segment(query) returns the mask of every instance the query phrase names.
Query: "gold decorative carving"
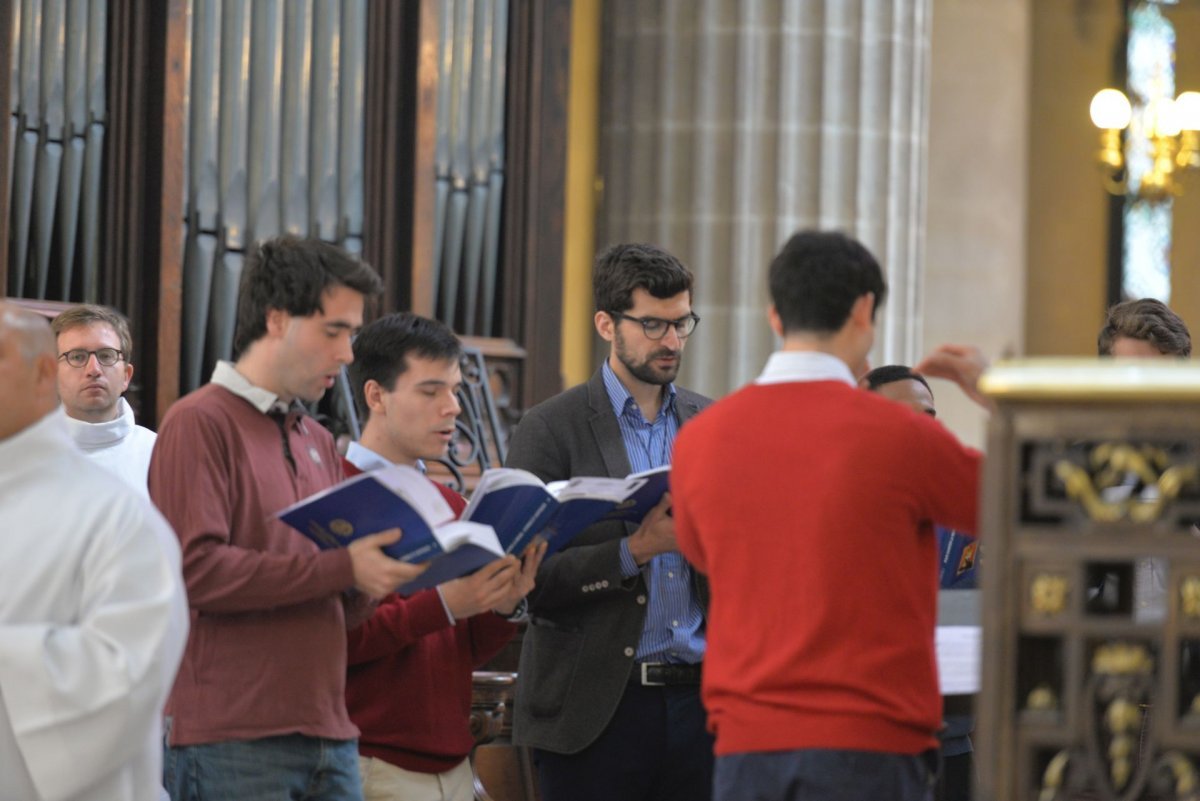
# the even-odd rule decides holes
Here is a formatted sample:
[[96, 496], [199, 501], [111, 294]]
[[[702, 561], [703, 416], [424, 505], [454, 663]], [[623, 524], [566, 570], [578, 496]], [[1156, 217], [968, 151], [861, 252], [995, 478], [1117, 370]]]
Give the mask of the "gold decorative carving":
[[1098, 647], [1093, 657], [1093, 669], [1097, 674], [1114, 675], [1150, 674], [1153, 670], [1154, 661], [1147, 649], [1142, 645], [1120, 642], [1111, 642]]
[[[1200, 473], [1196, 465], [1170, 466], [1170, 457], [1164, 450], [1150, 446], [1137, 447], [1123, 443], [1103, 443], [1093, 448], [1089, 455], [1090, 471], [1067, 460], [1060, 460], [1055, 467], [1055, 473], [1065, 486], [1068, 496], [1081, 504], [1089, 517], [1096, 522], [1112, 523], [1125, 519], [1138, 523], [1154, 522], [1160, 518], [1166, 505], [1177, 497], [1185, 485], [1195, 482]], [[1136, 476], [1144, 487], [1154, 490], [1113, 501], [1104, 499], [1102, 494], [1105, 489], [1118, 486], [1130, 475]]]
[[1026, 703], [1026, 708], [1035, 711], [1052, 711], [1058, 708], [1058, 699], [1056, 693], [1048, 684], [1043, 683], [1038, 685], [1029, 693]]
[[1200, 576], [1188, 576], [1183, 579], [1180, 588], [1181, 613], [1187, 618], [1200, 618]]
[[1042, 787], [1039, 796], [1039, 801], [1054, 801], [1057, 797], [1062, 786], [1066, 769], [1070, 761], [1070, 751], [1062, 750], [1052, 758], [1043, 774]]
[[1178, 799], [1194, 798], [1198, 788], [1198, 780], [1196, 768], [1188, 758], [1178, 751], [1171, 751], [1165, 753], [1159, 761], [1169, 768], [1175, 780], [1175, 794]]
[[1139, 677], [1149, 677], [1154, 671], [1154, 658], [1144, 645], [1121, 642], [1109, 642], [1097, 648], [1092, 661], [1093, 670], [1109, 700], [1104, 712], [1103, 725], [1110, 737], [1107, 751], [1109, 775], [1113, 788], [1119, 791], [1127, 787], [1133, 774], [1135, 743], [1140, 731], [1144, 712], [1139, 701], [1143, 700], [1144, 687], [1139, 681]]
[[1058, 614], [1064, 611], [1068, 597], [1069, 585], [1065, 576], [1053, 573], [1042, 573], [1035, 575], [1030, 585], [1030, 601], [1034, 610], [1043, 615], [1049, 616]]

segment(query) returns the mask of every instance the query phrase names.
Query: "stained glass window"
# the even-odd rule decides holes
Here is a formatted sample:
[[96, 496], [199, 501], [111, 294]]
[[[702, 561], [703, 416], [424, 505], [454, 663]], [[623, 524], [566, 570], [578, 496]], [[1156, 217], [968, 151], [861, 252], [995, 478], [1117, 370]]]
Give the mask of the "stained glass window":
[[1153, 297], [1167, 303], [1171, 293], [1170, 265], [1173, 202], [1169, 199], [1153, 201], [1136, 198], [1135, 192], [1152, 166], [1151, 146], [1144, 125], [1146, 107], [1161, 98], [1175, 98], [1175, 33], [1173, 25], [1162, 13], [1159, 2], [1148, 0], [1132, 5], [1129, 16], [1129, 37], [1127, 49], [1128, 93], [1133, 110], [1132, 120], [1126, 135], [1125, 151], [1130, 191], [1126, 198], [1123, 215], [1122, 293], [1125, 298]]

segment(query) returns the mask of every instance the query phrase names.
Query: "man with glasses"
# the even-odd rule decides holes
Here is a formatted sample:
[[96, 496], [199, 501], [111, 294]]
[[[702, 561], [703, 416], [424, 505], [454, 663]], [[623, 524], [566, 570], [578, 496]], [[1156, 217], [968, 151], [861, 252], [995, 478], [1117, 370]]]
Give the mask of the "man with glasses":
[[[607, 799], [701, 801], [711, 794], [712, 746], [699, 696], [700, 665], [705, 653], [707, 586], [677, 552], [669, 494], [637, 528], [618, 522], [598, 523], [542, 565], [529, 598], [531, 621], [523, 643], [514, 717], [515, 742], [532, 747], [544, 801]], [[620, 476], [669, 464], [677, 430], [710, 401], [674, 385], [685, 344], [699, 319], [692, 311], [692, 274], [676, 257], [652, 245], [616, 245], [598, 255], [593, 276], [596, 330], [611, 347], [602, 368], [588, 381], [530, 409], [512, 435], [507, 465], [529, 470], [547, 482], [577, 476]]]
[[52, 322], [58, 357], [57, 386], [69, 434], [83, 452], [96, 462], [120, 477], [144, 495], [155, 433], [135, 423], [133, 410], [123, 397], [133, 375], [131, 334], [126, 317], [109, 308], [95, 305], [79, 305], [59, 314]]

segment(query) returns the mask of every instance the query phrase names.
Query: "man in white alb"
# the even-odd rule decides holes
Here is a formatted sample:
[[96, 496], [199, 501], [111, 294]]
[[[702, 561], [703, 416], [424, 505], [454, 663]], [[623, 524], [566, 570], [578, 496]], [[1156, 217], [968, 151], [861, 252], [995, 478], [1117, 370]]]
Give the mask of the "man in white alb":
[[0, 553], [0, 799], [104, 799], [142, 801], [159, 798], [161, 774], [161, 710], [178, 666], [188, 626], [178, 547], [168, 525], [154, 507], [119, 479], [87, 459], [71, 442], [61, 413], [57, 412], [55, 341], [45, 321], [10, 304], [0, 303], [0, 499], [6, 542]]
[[146, 480], [156, 433], [135, 423], [133, 410], [123, 396], [133, 376], [131, 333], [127, 319], [113, 309], [95, 305], [79, 305], [62, 312], [52, 322], [58, 358], [57, 386], [69, 434], [84, 453], [146, 495]]

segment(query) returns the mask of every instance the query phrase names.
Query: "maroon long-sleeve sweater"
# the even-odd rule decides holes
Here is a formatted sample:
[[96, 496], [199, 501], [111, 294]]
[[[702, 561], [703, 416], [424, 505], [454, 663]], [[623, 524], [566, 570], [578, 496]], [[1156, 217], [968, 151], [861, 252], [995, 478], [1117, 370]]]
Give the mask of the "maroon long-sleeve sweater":
[[[473, 743], [469, 728], [473, 671], [495, 655], [513, 637], [515, 626], [493, 613], [483, 613], [452, 625], [439, 594], [431, 588], [406, 598], [396, 594], [386, 597], [367, 622], [348, 633], [349, 663], [346, 686], [346, 704], [352, 719], [361, 731], [359, 749], [362, 755], [378, 758], [407, 770], [436, 774], [454, 767], [468, 755]], [[462, 497], [442, 485], [437, 486], [458, 516], [466, 506]], [[362, 472], [346, 460], [342, 463], [347, 477]]]
[[189, 745], [296, 733], [333, 739], [351, 739], [358, 735], [344, 704], [346, 620], [342, 594], [354, 584], [350, 555], [343, 549], [324, 551], [273, 516], [277, 511], [342, 479], [342, 470], [331, 435], [315, 421], [293, 410], [281, 424], [223, 386], [208, 384], [175, 403], [165, 416], [152, 458], [149, 476], [150, 496], [179, 535], [191, 618], [190, 637], [166, 711], [172, 716], [171, 745]]

